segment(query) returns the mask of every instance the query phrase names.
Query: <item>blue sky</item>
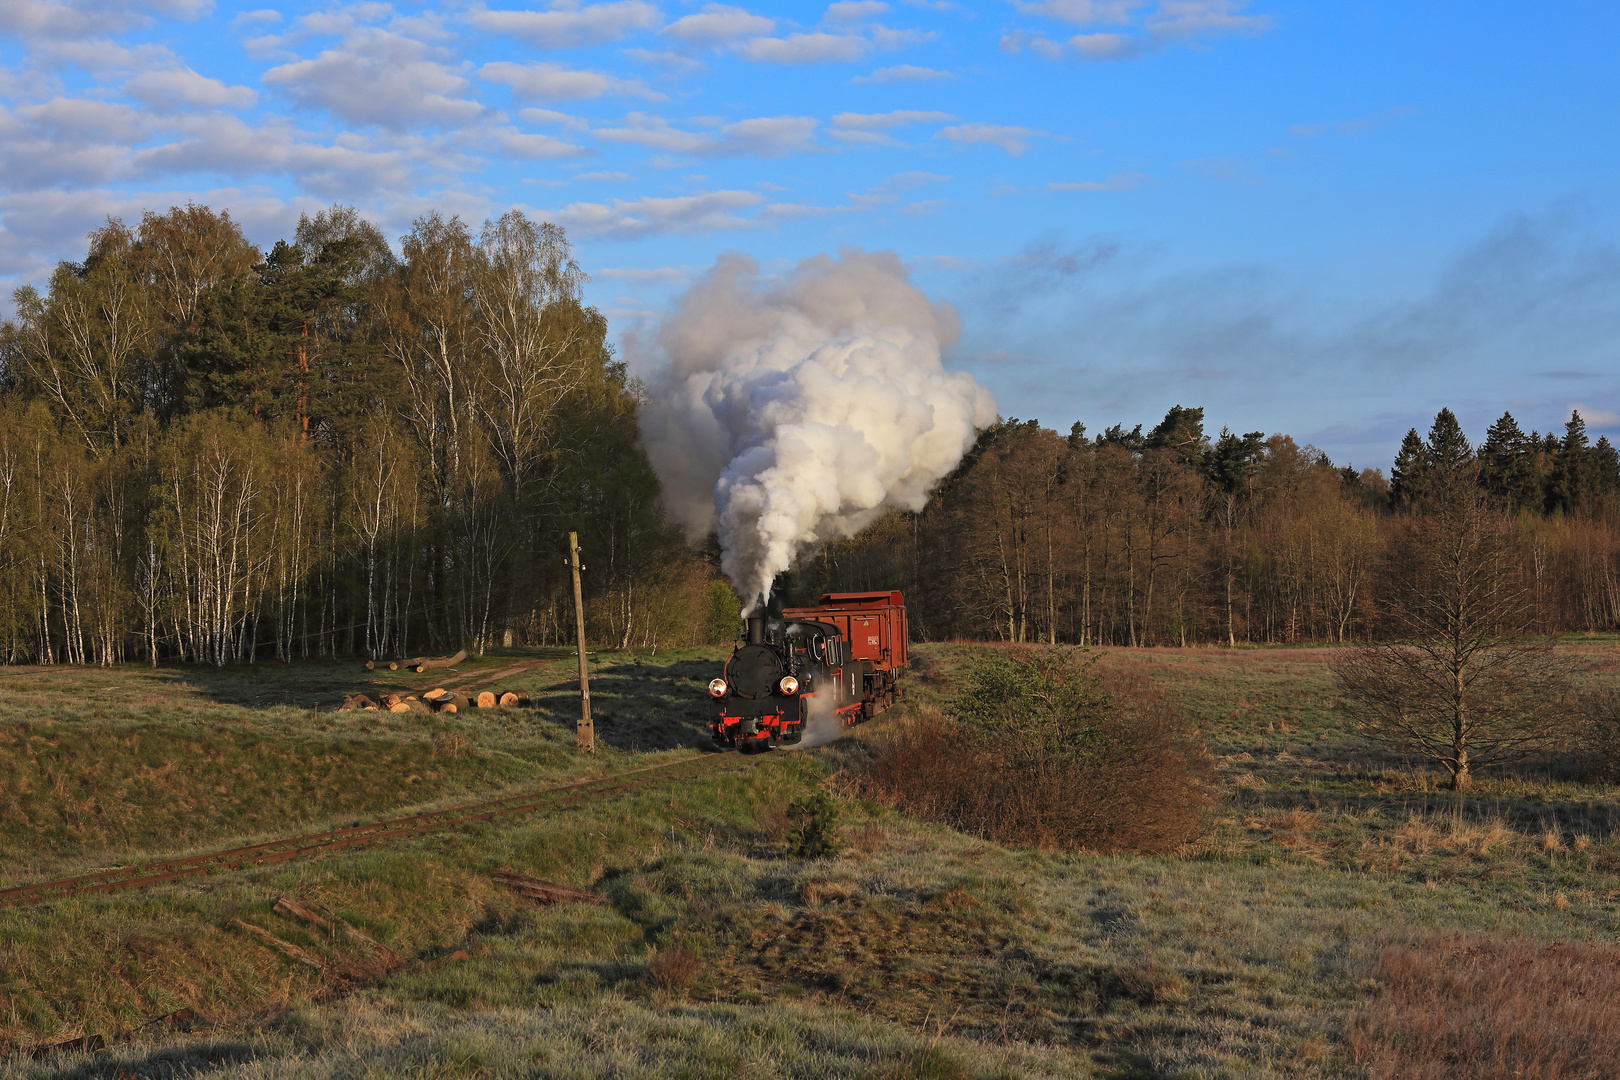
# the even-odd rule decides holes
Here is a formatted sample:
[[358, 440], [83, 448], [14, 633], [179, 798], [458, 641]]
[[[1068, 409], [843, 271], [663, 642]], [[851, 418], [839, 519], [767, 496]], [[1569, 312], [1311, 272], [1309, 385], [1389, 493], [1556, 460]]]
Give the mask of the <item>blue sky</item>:
[[950, 358], [993, 390], [1002, 412], [1055, 425], [1154, 422], [1171, 404], [1205, 405], [1211, 426], [1288, 432], [1344, 461], [1386, 467], [1402, 432], [1448, 404], [1475, 438], [1504, 408], [1544, 431], [1580, 407], [1593, 432], [1620, 433], [1620, 6], [1592, 1], [1287, 3], [1282, 0], [908, 0], [741, 6], [678, 2], [245, 5], [204, 0], [0, 0], [0, 288], [41, 280], [104, 218], [194, 200], [229, 209], [261, 245], [289, 234], [299, 212], [352, 203], [396, 236], [429, 207], [480, 220], [514, 205], [565, 225], [592, 280], [589, 294], [629, 345], [721, 251], [744, 251], [768, 270], [844, 246], [897, 251], [922, 289], [958, 308], [964, 331]]

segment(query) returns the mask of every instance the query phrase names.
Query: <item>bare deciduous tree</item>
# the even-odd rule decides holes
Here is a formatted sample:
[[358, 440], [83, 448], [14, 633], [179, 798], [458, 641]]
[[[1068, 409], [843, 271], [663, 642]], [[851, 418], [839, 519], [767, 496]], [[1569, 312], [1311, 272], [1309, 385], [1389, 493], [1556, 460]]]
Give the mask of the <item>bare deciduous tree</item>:
[[1432, 509], [1407, 521], [1396, 547], [1385, 611], [1391, 639], [1359, 648], [1335, 668], [1346, 692], [1348, 705], [1367, 733], [1387, 744], [1430, 759], [1447, 770], [1453, 790], [1468, 791], [1475, 773], [1550, 748], [1568, 727], [1567, 678], [1546, 640], [1532, 636], [1534, 607], [1512, 521], [1491, 510], [1469, 467], [1433, 478]]

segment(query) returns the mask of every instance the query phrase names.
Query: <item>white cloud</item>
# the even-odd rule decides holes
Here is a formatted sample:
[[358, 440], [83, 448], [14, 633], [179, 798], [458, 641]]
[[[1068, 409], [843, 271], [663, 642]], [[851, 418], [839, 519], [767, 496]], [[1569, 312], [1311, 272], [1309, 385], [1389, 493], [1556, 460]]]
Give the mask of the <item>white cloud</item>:
[[1043, 131], [1016, 126], [975, 123], [947, 127], [938, 132], [935, 137], [966, 144], [983, 143], [997, 146], [1014, 156], [1021, 155], [1027, 148], [1029, 139], [1048, 135]]
[[691, 45], [706, 47], [747, 37], [768, 35], [775, 28], [775, 19], [753, 14], [741, 8], [709, 3], [701, 13], [685, 16], [664, 28], [663, 34]]
[[616, 171], [597, 171], [599, 172], [582, 173], [573, 178], [578, 181], [595, 181], [626, 182], [635, 179], [629, 174]]
[[467, 12], [466, 19], [478, 28], [518, 39], [539, 48], [563, 48], [604, 43], [619, 40], [632, 31], [654, 28], [662, 20], [658, 8], [641, 0], [615, 0], [581, 7], [559, 2], [551, 11], [528, 11], [490, 10], [480, 5]]
[[1078, 25], [1101, 24], [1123, 25], [1130, 21], [1132, 11], [1143, 6], [1146, 0], [1041, 0], [1037, 3], [1026, 0], [1014, 0], [1014, 7], [1026, 14], [1049, 17]]
[[945, 122], [955, 118], [950, 114], [932, 111], [898, 110], [887, 113], [865, 114], [847, 112], [836, 114], [830, 123], [840, 128], [866, 130], [884, 130], [912, 123]]
[[1147, 179], [1143, 174], [1120, 172], [1111, 174], [1102, 181], [1062, 182], [1048, 183], [1047, 188], [1054, 191], [1127, 191], [1139, 187]]
[[794, 33], [783, 38], [758, 37], [747, 41], [736, 47], [736, 54], [749, 61], [785, 64], [797, 64], [823, 62], [850, 62], [861, 59], [868, 50], [870, 43], [858, 34]]
[[1140, 50], [1142, 39], [1117, 33], [1095, 33], [1076, 35], [1069, 39], [1069, 45], [1085, 58], [1095, 60], [1108, 60], [1124, 58]]
[[30, 42], [32, 58], [51, 64], [74, 64], [103, 78], [120, 73], [178, 65], [180, 59], [164, 45], [142, 44], [128, 47], [117, 44], [109, 38], [71, 39], [35, 39]]
[[818, 123], [814, 118], [786, 116], [753, 118], [726, 125], [715, 134], [689, 132], [672, 127], [662, 117], [632, 112], [626, 119], [626, 127], [599, 129], [594, 134], [605, 141], [636, 144], [674, 154], [694, 156], [730, 156], [753, 155], [764, 157], [779, 157], [791, 152], [811, 148]]
[[875, 114], [840, 113], [833, 118], [829, 134], [844, 142], [891, 146], [900, 146], [905, 144], [883, 132], [892, 128], [912, 123], [943, 122], [954, 118], [946, 113], [909, 110], [902, 110], [889, 113]]
[[55, 137], [76, 142], [99, 140], [132, 144], [144, 138], [146, 124], [140, 113], [124, 105], [80, 98], [57, 97], [43, 103], [18, 107], [16, 112], [40, 131]]
[[545, 160], [576, 156], [586, 153], [585, 149], [545, 134], [520, 132], [514, 129], [501, 129], [495, 133], [496, 140], [507, 153], [517, 157], [533, 160]]
[[6, 149], [0, 156], [0, 189], [24, 190], [37, 187], [65, 184], [79, 185], [103, 183], [122, 171], [128, 155], [127, 146], [142, 139], [145, 130], [117, 123], [115, 111], [122, 108], [91, 101], [89, 106], [105, 106], [101, 112], [57, 105], [27, 107], [14, 115], [0, 108], [0, 142]]
[[539, 108], [525, 108], [519, 111], [519, 117], [530, 123], [537, 124], [557, 124], [569, 129], [577, 129], [582, 130], [588, 128], [588, 124], [584, 119], [564, 113], [552, 110]]
[[341, 48], [324, 51], [315, 59], [298, 61], [269, 69], [262, 78], [268, 84], [282, 88], [298, 105], [329, 110], [336, 118], [350, 124], [372, 124], [398, 131], [416, 129], [426, 125], [464, 125], [487, 114], [486, 107], [465, 96], [471, 89], [466, 79], [451, 67], [430, 58], [429, 49], [420, 42], [378, 29], [362, 29], [346, 38]]
[[927, 81], [957, 78], [952, 73], [914, 65], [897, 65], [876, 70], [871, 75], [855, 77], [852, 81], [857, 84], [875, 84], [914, 81]]
[[1080, 60], [1109, 61], [1138, 57], [1176, 41], [1189, 42], [1237, 34], [1254, 35], [1270, 30], [1274, 24], [1270, 16], [1242, 14], [1249, 0], [1156, 0], [1151, 11], [1137, 23], [1135, 14], [1147, 5], [1147, 0], [1013, 0], [1015, 7], [1025, 14], [1049, 18], [1081, 26], [1118, 26], [1120, 31], [1086, 32], [1073, 35], [1063, 44], [1037, 33], [1016, 30], [1002, 37], [1001, 50], [1016, 53], [1025, 48], [1053, 60], [1067, 56]]
[[684, 53], [672, 50], [650, 50], [637, 48], [623, 49], [625, 55], [641, 63], [651, 66], [661, 67], [672, 73], [688, 74], [702, 70], [704, 66], [701, 62]]
[[1161, 0], [1160, 10], [1146, 19], [1144, 25], [1149, 32], [1160, 38], [1186, 39], [1234, 34], [1258, 34], [1270, 29], [1274, 24], [1268, 16], [1252, 16], [1237, 14], [1247, 7], [1247, 0]]
[[832, 137], [842, 142], [876, 146], [899, 147], [908, 145], [891, 136], [880, 132], [846, 129], [831, 127], [828, 134]]
[[851, 23], [871, 18], [889, 11], [889, 5], [881, 0], [840, 0], [829, 5], [824, 17], [825, 21], [831, 23]]
[[873, 187], [862, 193], [848, 193], [849, 203], [838, 209], [846, 211], [867, 211], [898, 202], [901, 194], [932, 184], [947, 182], [952, 178], [941, 174], [920, 171], [908, 171], [891, 176], [881, 184]]
[[272, 25], [281, 21], [282, 17], [281, 13], [273, 9], [259, 9], [238, 13], [231, 21], [231, 27], [237, 27], [251, 25]]
[[355, 193], [383, 189], [402, 190], [412, 185], [412, 170], [406, 154], [398, 150], [372, 150], [359, 140], [343, 140], [327, 145], [311, 141], [283, 121], [254, 127], [229, 114], [218, 113], [180, 118], [175, 124], [185, 137], [171, 143], [141, 150], [132, 157], [131, 166], [136, 175], [157, 176], [194, 171], [248, 177], [278, 171], [297, 177], [301, 188], [320, 195], [350, 197]]
[[614, 200], [612, 205], [596, 203], [575, 203], [545, 216], [563, 225], [574, 235], [622, 239], [634, 239], [651, 235], [754, 228], [760, 225], [755, 219], [739, 215], [737, 211], [759, 205], [765, 198], [755, 192], [728, 190], [671, 198], [644, 198], [633, 200]]
[[56, 38], [94, 37], [124, 31], [149, 22], [154, 15], [164, 15], [187, 20], [195, 18], [213, 6], [212, 0], [70, 0], [5, 0], [0, 5], [0, 34], [11, 34], [29, 41]]
[[767, 220], [787, 220], [824, 215], [828, 212], [826, 207], [804, 204], [776, 203], [767, 205], [759, 211], [758, 217]]
[[639, 81], [623, 79], [600, 72], [570, 68], [555, 63], [499, 61], [483, 65], [478, 71], [480, 78], [510, 86], [515, 96], [556, 100], [575, 100], [598, 97], [608, 94], [633, 95], [655, 100], [664, 100], [664, 95], [656, 93]]
[[247, 109], [257, 102], [257, 94], [246, 86], [230, 86], [219, 80], [201, 75], [187, 66], [167, 69], [141, 72], [125, 83], [123, 89], [125, 93], [145, 102], [157, 110], [171, 110], [186, 106], [214, 108]]

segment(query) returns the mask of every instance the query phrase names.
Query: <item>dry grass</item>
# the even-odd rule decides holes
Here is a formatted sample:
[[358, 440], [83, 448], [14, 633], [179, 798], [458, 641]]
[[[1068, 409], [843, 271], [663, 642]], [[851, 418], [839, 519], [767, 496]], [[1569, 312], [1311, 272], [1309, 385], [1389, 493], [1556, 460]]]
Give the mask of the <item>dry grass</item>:
[[694, 953], [684, 948], [676, 948], [659, 952], [652, 958], [647, 967], [647, 980], [650, 985], [671, 995], [684, 996], [690, 989], [702, 971], [702, 963]]
[[1393, 946], [1382, 952], [1372, 974], [1384, 987], [1382, 994], [1351, 1022], [1348, 1039], [1354, 1058], [1377, 1080], [1482, 1080], [1511, 1077], [1521, 1080], [1600, 1080], [1613, 1076], [1620, 1057], [1620, 1008], [1613, 991], [1620, 978], [1620, 948], [1577, 944], [1492, 940], [1474, 936], [1452, 935]]
[[[786, 807], [836, 767], [854, 776], [906, 714], [896, 710], [828, 748], [751, 760], [765, 768], [700, 777], [551, 815], [501, 820], [442, 837], [0, 916], [0, 1045], [103, 1032], [113, 1044], [103, 1055], [0, 1060], [0, 1078], [187, 1075], [274, 1078], [485, 1076], [759, 1076], [816, 1080], [1014, 1080], [1098, 1075], [1366, 1080], [1375, 1055], [1401, 1053], [1394, 979], [1369, 979], [1383, 945], [1461, 932], [1489, 939], [1592, 940], [1620, 926], [1620, 797], [1561, 773], [1493, 777], [1469, 800], [1432, 792], [1437, 777], [1372, 753], [1343, 722], [1326, 666], [1333, 650], [1110, 650], [1100, 669], [1157, 688], [1197, 717], [1229, 795], [1197, 845], [1160, 858], [1099, 857], [1001, 845], [853, 800], [840, 803], [845, 854], [812, 861], [785, 858]], [[354, 672], [310, 668], [158, 693], [147, 674], [51, 673], [52, 686], [81, 679], [82, 712], [52, 708], [60, 749], [3, 741], [11, 776], [29, 777], [34, 817], [0, 816], [0, 873], [19, 873], [10, 855], [57, 843], [83, 861], [93, 842], [48, 824], [73, 819], [108, 829], [107, 848], [121, 856], [178, 820], [134, 783], [96, 781], [109, 823], [92, 821], [75, 786], [88, 774], [145, 779], [134, 767], [180, 761], [160, 782], [195, 799], [189, 827], [234, 838], [275, 830], [307, 813], [297, 779], [312, 758], [382, 785], [378, 800], [418, 801], [430, 770], [447, 786], [574, 772], [572, 699], [531, 685], [538, 707], [419, 723], [271, 706], [290, 688], [351, 687]], [[628, 766], [621, 750], [693, 741], [715, 657], [659, 657], [599, 664], [603, 749], [591, 766]], [[350, 940], [283, 918], [269, 905], [284, 893], [336, 914], [405, 957], [406, 965], [355, 987], [376, 957]], [[942, 701], [976, 649], [920, 645], [907, 685], [910, 702]], [[495, 866], [593, 887], [604, 904], [536, 906], [489, 881]], [[184, 1005], [207, 1024], [189, 1040], [136, 1026]], [[230, 925], [236, 917], [321, 958], [320, 972]], [[0, 713], [0, 734], [45, 721], [32, 704]], [[182, 757], [205, 739], [225, 747], [228, 767]], [[979, 761], [972, 783], [999, 782], [1004, 763]], [[1601, 645], [1588, 650], [1591, 671], [1617, 671]], [[101, 694], [152, 697], [93, 712]], [[699, 961], [689, 983], [673, 958], [684, 950]], [[37, 785], [47, 763], [62, 784]]]

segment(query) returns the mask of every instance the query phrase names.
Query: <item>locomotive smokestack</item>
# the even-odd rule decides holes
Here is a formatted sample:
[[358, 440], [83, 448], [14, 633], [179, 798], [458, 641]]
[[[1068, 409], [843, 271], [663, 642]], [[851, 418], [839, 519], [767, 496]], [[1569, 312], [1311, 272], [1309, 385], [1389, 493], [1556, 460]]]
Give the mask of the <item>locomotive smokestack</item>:
[[752, 609], [752, 613], [746, 618], [747, 636], [747, 642], [751, 645], [763, 644], [764, 640], [767, 614], [766, 605], [763, 595], [761, 594]]

